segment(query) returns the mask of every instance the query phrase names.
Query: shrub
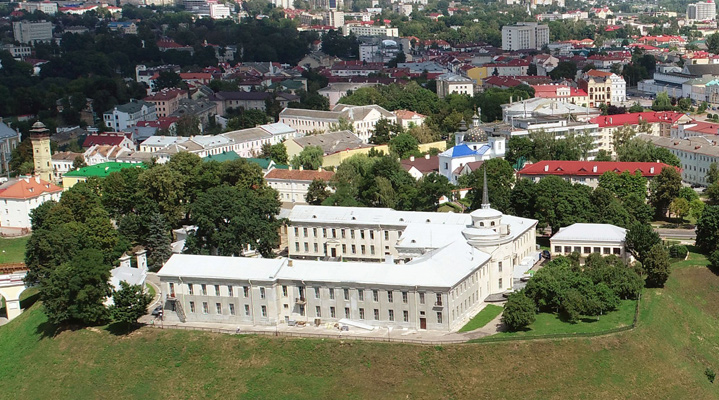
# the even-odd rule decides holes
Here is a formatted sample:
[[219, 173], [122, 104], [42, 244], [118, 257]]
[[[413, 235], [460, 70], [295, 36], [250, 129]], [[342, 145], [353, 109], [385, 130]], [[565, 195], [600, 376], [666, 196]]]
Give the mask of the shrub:
[[716, 375], [715, 371], [712, 369], [708, 367], [705, 370], [705, 375], [710, 382], [711, 383], [713, 383], [715, 379]]
[[504, 310], [501, 319], [510, 331], [516, 331], [524, 328], [536, 320], [536, 306], [533, 300], [526, 296], [523, 290], [510, 295], [504, 307]]
[[669, 247], [669, 251], [671, 259], [672, 258], [678, 258], [685, 259], [688, 253], [688, 250], [686, 246], [676, 244]]
[[709, 255], [708, 259], [710, 263], [709, 268], [714, 271], [719, 271], [719, 250], [716, 250]]

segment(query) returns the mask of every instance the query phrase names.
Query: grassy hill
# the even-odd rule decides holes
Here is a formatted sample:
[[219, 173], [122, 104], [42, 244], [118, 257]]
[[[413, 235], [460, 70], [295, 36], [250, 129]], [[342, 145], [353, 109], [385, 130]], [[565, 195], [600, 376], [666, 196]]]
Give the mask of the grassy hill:
[[719, 398], [719, 384], [711, 385], [703, 373], [708, 366], [719, 372], [719, 278], [706, 268], [701, 257], [694, 255], [691, 261], [675, 264], [672, 276], [665, 289], [646, 291], [641, 306], [639, 328], [628, 332], [599, 338], [456, 345], [432, 347], [412, 345], [326, 340], [238, 336], [144, 328], [125, 336], [117, 336], [105, 329], [90, 328], [63, 332], [53, 337], [44, 336], [48, 328], [45, 316], [37, 305], [10, 324], [0, 328], [0, 383], [0, 399], [45, 398], [61, 399], [114, 398], [172, 399], [179, 398], [315, 399], [416, 398], [439, 399], [489, 398], [496, 399], [615, 399], [619, 398], [694, 399]]

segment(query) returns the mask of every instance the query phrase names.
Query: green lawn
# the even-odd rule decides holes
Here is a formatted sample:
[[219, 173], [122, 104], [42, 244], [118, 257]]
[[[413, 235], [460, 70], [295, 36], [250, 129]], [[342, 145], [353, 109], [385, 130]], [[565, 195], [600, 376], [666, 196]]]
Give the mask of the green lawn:
[[466, 332], [481, 328], [491, 321], [501, 313], [504, 307], [490, 304], [483, 309], [465, 325], [458, 332]]
[[156, 294], [154, 287], [148, 283], [146, 283], [146, 285], [147, 293], [149, 293], [154, 299], [154, 297]]
[[515, 332], [501, 332], [491, 337], [526, 337], [556, 334], [579, 333], [596, 333], [631, 325], [633, 321], [636, 305], [636, 301], [632, 300], [623, 300], [618, 309], [605, 315], [598, 317], [585, 317], [576, 323], [569, 323], [562, 320], [557, 314], [545, 313], [539, 313], [536, 317], [536, 321], [529, 326], [526, 330]]
[[25, 247], [28, 240], [29, 240], [29, 236], [18, 238], [0, 238], [0, 264], [11, 263], [17, 263], [24, 262]]
[[351, 341], [228, 335], [199, 332], [142, 328], [126, 336], [116, 336], [104, 328], [68, 329], [54, 335], [39, 304], [0, 329], [0, 380], [3, 386], [0, 399], [137, 399], [228, 399], [478, 399], [717, 399], [717, 384], [711, 385], [703, 373], [707, 367], [719, 370], [719, 277], [703, 266], [701, 257], [692, 255], [692, 264], [675, 265], [665, 288], [645, 290], [641, 303], [639, 324], [636, 329], [618, 334], [587, 338], [432, 346]]

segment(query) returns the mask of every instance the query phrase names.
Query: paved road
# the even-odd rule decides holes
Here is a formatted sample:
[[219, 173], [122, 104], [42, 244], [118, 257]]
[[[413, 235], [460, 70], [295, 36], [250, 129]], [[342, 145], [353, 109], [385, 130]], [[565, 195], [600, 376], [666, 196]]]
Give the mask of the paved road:
[[665, 238], [691, 239], [696, 239], [696, 234], [694, 230], [684, 229], [670, 229], [658, 228], [654, 230], [656, 230], [660, 237]]

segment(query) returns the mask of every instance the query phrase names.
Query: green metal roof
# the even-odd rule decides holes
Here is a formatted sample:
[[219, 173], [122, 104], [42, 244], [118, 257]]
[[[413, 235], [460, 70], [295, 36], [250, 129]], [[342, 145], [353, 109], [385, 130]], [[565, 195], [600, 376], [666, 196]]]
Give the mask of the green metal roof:
[[[269, 168], [270, 167], [271, 159], [267, 158], [246, 158], [247, 161], [253, 163], [257, 164], [264, 170]], [[290, 166], [282, 164], [278, 164], [274, 163], [272, 167], [279, 169], [288, 169], [289, 167]]]
[[68, 172], [63, 176], [76, 177], [94, 177], [103, 178], [109, 175], [110, 173], [119, 171], [125, 168], [146, 168], [145, 164], [131, 163], [111, 162], [107, 162], [81, 168], [77, 170]]
[[206, 157], [203, 158], [203, 161], [207, 162], [212, 161], [222, 162], [236, 160], [234, 159], [239, 159], [240, 157], [236, 152], [232, 151], [226, 151], [222, 153], [215, 155], [210, 155]]

